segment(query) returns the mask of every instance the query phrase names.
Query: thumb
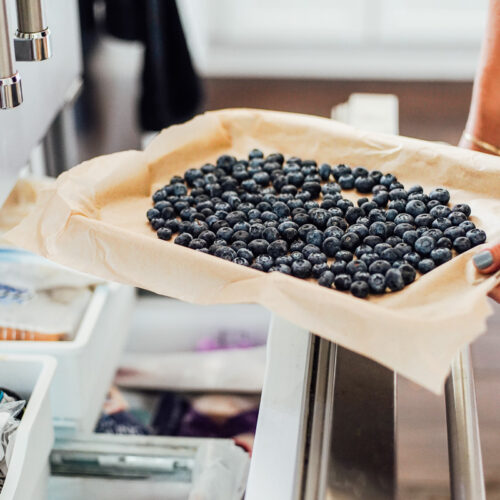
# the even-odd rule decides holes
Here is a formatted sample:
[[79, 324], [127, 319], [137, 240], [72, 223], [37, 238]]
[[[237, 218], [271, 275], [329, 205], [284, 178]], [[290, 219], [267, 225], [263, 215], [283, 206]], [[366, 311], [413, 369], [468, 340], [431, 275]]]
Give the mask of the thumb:
[[500, 243], [490, 248], [483, 250], [475, 255], [474, 254], [473, 261], [479, 272], [487, 274], [494, 272], [500, 268]]

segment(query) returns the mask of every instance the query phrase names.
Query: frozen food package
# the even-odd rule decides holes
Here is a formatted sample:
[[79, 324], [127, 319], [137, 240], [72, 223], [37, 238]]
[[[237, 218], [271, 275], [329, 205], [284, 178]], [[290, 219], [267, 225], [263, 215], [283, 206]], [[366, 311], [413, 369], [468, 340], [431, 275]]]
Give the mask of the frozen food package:
[[482, 246], [471, 249], [423, 276], [401, 291], [363, 299], [276, 272], [265, 273], [158, 239], [144, 214], [152, 206], [151, 195], [173, 176], [215, 160], [222, 153], [244, 158], [252, 148], [259, 148], [266, 154], [280, 152], [287, 156], [297, 156], [335, 165], [341, 163], [394, 174], [404, 185], [421, 184], [427, 193], [435, 187], [446, 187], [451, 194], [451, 204], [468, 203], [472, 209], [472, 221], [489, 235], [486, 245], [500, 241], [500, 159], [493, 156], [420, 140], [367, 132], [323, 118], [296, 114], [246, 109], [232, 109], [206, 113], [184, 124], [166, 129], [143, 151], [128, 151], [95, 158], [80, 165], [61, 175], [55, 184], [40, 193], [33, 211], [5, 236], [10, 242], [72, 268], [195, 303], [258, 303], [301, 327], [375, 360], [435, 392], [441, 392], [452, 359], [461, 348], [484, 331], [486, 318], [493, 312], [486, 295], [500, 280], [500, 272], [489, 276], [477, 274], [471, 258]]

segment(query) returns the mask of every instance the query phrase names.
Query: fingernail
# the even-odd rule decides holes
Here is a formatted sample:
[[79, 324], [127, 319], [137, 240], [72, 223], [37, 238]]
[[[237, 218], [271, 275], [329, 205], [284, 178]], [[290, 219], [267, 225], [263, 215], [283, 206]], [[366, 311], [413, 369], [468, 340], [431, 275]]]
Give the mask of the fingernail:
[[492, 254], [489, 250], [485, 250], [475, 255], [473, 258], [474, 263], [476, 267], [480, 270], [485, 269], [492, 265], [493, 263], [493, 258]]

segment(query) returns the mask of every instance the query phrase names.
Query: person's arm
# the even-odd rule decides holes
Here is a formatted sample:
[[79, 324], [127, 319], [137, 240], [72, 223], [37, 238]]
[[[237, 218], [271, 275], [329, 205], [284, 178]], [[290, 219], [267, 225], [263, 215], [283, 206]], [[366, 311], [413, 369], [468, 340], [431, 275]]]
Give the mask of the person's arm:
[[[478, 140], [490, 144], [500, 150], [500, 0], [490, 0], [486, 30], [482, 47], [479, 65], [474, 84], [470, 111], [465, 131]], [[464, 135], [460, 142], [460, 146], [485, 152], [491, 152], [479, 146]]]
[[[460, 142], [460, 146], [488, 153], [492, 152], [490, 148], [484, 149], [475, 141], [484, 142], [500, 150], [500, 0], [490, 0], [487, 25], [481, 53], [480, 61], [474, 84], [471, 106], [465, 132]], [[474, 256], [473, 261], [480, 273], [488, 274], [500, 270], [500, 243], [488, 249], [483, 250]], [[496, 301], [500, 303], [500, 286], [492, 290], [489, 295]], [[471, 135], [476, 141], [467, 138], [467, 133]]]

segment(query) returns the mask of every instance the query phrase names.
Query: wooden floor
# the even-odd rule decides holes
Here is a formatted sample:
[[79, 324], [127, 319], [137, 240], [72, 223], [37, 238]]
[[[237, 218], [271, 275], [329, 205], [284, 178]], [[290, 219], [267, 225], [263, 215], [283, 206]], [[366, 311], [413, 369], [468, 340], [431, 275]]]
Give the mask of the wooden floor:
[[[392, 93], [398, 95], [400, 106], [400, 134], [409, 136], [457, 144], [465, 124], [468, 112], [472, 87], [471, 83], [326, 81], [219, 79], [206, 80], [206, 109], [216, 109], [230, 107], [251, 107], [300, 112], [329, 117], [332, 106], [345, 101], [352, 92]], [[410, 382], [400, 378], [398, 394], [398, 471], [400, 492], [399, 498], [405, 500], [438, 500], [450, 498], [448, 482], [448, 464], [444, 399], [434, 395]], [[500, 307], [495, 305], [495, 314], [489, 321], [488, 332], [474, 343], [473, 350], [484, 466], [489, 499], [500, 500]]]

